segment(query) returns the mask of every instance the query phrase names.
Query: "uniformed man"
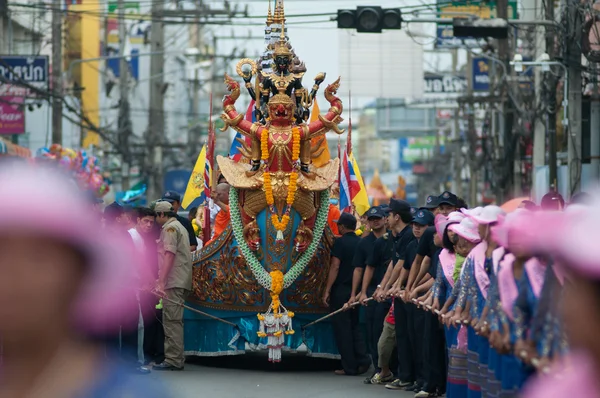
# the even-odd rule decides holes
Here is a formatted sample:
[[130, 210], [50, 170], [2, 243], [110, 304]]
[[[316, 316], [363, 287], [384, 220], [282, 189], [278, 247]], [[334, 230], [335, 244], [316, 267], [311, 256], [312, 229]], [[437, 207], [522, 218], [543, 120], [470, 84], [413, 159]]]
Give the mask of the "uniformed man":
[[[342, 213], [337, 221], [340, 237], [336, 239], [332, 248], [330, 268], [326, 288], [323, 299], [324, 304], [329, 307], [331, 312], [338, 310], [348, 302], [351, 294], [353, 273], [354, 269], [353, 260], [360, 239], [355, 233], [357, 222], [356, 218], [350, 213]], [[335, 370], [337, 375], [356, 375], [365, 373], [369, 369], [371, 361], [366, 352], [365, 342], [360, 329], [357, 308], [346, 311], [338, 314], [332, 318], [332, 324], [337, 347], [340, 354], [343, 369]]]
[[188, 219], [177, 214], [180, 208], [181, 204], [181, 195], [174, 191], [166, 191], [163, 196], [161, 200], [171, 203], [174, 209], [175, 214], [175, 218], [180, 222], [187, 232], [187, 235], [189, 240], [190, 250], [195, 251], [198, 245], [196, 237], [195, 232], [191, 223]]
[[444, 216], [448, 216], [451, 212], [456, 211], [460, 209], [458, 202], [458, 197], [454, 194], [448, 191], [444, 191], [438, 198], [438, 204], [439, 214], [443, 214]]
[[156, 222], [162, 226], [158, 245], [159, 265], [159, 277], [157, 283], [156, 291], [163, 297], [163, 322], [165, 338], [164, 351], [165, 358], [163, 362], [154, 366], [154, 370], [184, 370], [183, 308], [180, 304], [184, 302], [192, 287], [192, 261], [187, 231], [177, 219], [174, 207], [168, 201], [160, 201], [155, 204]]

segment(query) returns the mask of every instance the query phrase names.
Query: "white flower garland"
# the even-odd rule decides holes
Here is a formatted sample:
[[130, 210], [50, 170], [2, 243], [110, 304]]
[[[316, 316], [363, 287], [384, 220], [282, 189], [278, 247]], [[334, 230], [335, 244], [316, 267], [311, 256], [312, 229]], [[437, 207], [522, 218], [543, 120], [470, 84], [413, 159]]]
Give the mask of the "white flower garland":
[[[238, 193], [236, 189], [231, 186], [230, 195], [230, 210], [232, 229], [240, 250], [245, 259], [249, 265], [254, 276], [261, 286], [267, 290], [271, 290], [271, 275], [264, 268], [247, 244], [243, 236], [243, 225], [238, 200]], [[313, 239], [306, 251], [302, 253], [298, 260], [289, 271], [284, 274], [284, 288], [288, 288], [303, 272], [315, 253], [319, 244], [327, 222], [328, 211], [329, 207], [329, 191], [325, 190], [320, 193], [320, 206], [318, 210], [313, 231]]]

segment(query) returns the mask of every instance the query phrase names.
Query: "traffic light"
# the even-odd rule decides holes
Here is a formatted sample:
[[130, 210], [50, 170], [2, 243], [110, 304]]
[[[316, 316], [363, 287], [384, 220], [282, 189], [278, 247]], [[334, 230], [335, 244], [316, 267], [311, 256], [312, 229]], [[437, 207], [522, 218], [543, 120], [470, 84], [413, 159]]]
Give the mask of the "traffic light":
[[380, 33], [384, 30], [397, 30], [401, 29], [402, 16], [399, 8], [384, 9], [379, 6], [358, 6], [356, 10], [338, 10], [337, 18], [338, 28], [343, 29], [356, 29], [358, 33]]

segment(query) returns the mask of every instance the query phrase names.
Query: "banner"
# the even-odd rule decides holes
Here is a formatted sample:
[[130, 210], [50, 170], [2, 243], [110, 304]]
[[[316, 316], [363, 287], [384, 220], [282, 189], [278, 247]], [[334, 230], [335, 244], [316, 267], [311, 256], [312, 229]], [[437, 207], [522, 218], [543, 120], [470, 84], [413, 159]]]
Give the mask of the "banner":
[[23, 103], [25, 99], [22, 97], [13, 97], [5, 96], [0, 98], [0, 135], [24, 134], [25, 130], [25, 113]]
[[479, 57], [472, 59], [472, 85], [473, 91], [490, 91], [490, 84], [489, 65], [490, 61], [485, 58]]
[[[49, 60], [48, 56], [39, 56], [32, 55], [28, 56], [0, 56], [0, 96], [4, 95], [11, 96], [23, 96], [32, 97], [41, 96], [35, 89], [46, 91], [49, 86]], [[27, 86], [35, 87], [33, 89]]]

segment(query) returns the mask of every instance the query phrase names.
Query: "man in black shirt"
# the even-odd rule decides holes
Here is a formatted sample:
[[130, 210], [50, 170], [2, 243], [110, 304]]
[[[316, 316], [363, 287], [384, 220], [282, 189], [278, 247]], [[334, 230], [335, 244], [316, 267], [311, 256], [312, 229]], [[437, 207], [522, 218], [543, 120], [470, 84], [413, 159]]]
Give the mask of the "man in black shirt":
[[[373, 267], [367, 267], [370, 263], [369, 261], [375, 253], [375, 242], [385, 234], [385, 212], [379, 207], [373, 207], [365, 213], [367, 219], [368, 225], [372, 230], [370, 234], [360, 240], [353, 262], [354, 268], [352, 287], [352, 295], [348, 303], [350, 305], [357, 301], [363, 302], [373, 294], [381, 278], [373, 278]], [[383, 323], [390, 305], [388, 302], [380, 304], [373, 301], [366, 303], [365, 315], [367, 350], [377, 371], [378, 357], [378, 344], [379, 338], [383, 329]], [[378, 251], [378, 256], [385, 256], [386, 252]], [[369, 270], [365, 272], [366, 267]], [[370, 376], [367, 380], [370, 382]]]
[[[348, 213], [342, 213], [337, 221], [340, 238], [336, 239], [332, 248], [330, 268], [326, 288], [323, 299], [324, 304], [329, 306], [331, 313], [343, 307], [349, 300], [352, 288], [353, 266], [354, 256], [360, 239], [355, 233], [357, 221], [353, 215]], [[341, 356], [342, 369], [334, 372], [339, 375], [356, 375], [365, 373], [369, 368], [371, 361], [367, 355], [363, 337], [359, 327], [358, 311], [355, 307], [347, 311], [342, 312], [332, 317], [332, 324], [337, 346]]]
[[171, 204], [176, 214], [176, 218], [185, 228], [188, 233], [190, 244], [190, 250], [195, 251], [197, 247], [198, 243], [193, 227], [191, 223], [188, 219], [177, 214], [180, 208], [181, 204], [181, 197], [179, 193], [172, 191], [168, 191], [163, 195], [162, 200], [167, 201]]

